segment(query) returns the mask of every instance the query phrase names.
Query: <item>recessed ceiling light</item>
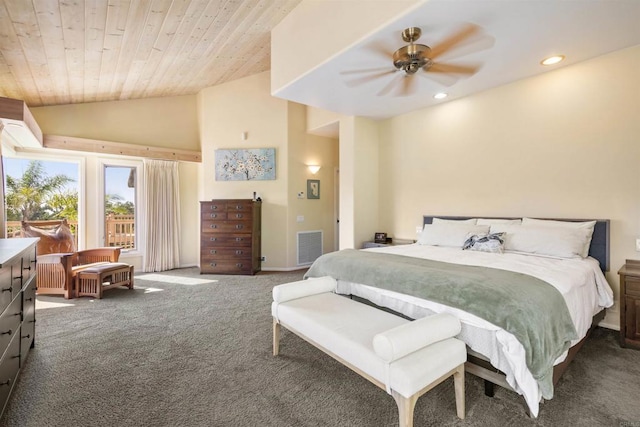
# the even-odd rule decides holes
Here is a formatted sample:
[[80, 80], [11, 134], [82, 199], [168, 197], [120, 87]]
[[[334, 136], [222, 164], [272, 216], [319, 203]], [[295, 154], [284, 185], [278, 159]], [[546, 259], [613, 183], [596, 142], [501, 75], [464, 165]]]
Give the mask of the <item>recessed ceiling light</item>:
[[447, 97], [449, 95], [446, 93], [438, 93], [433, 96], [436, 99], [443, 99]]
[[542, 65], [553, 65], [558, 63], [562, 61], [565, 57], [562, 55], [555, 55], [557, 56], [552, 56], [547, 58], [542, 61], [541, 62]]

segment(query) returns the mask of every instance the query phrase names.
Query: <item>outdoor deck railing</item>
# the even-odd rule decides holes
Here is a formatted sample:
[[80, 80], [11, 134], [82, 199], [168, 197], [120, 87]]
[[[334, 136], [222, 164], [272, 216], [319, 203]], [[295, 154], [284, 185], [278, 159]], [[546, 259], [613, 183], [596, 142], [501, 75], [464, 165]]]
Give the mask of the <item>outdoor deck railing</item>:
[[[105, 222], [105, 230], [106, 238], [105, 245], [113, 247], [118, 246], [124, 249], [131, 249], [135, 248], [135, 219], [134, 215], [107, 215]], [[21, 221], [6, 221], [7, 238], [22, 237], [21, 232]], [[71, 230], [74, 236], [76, 246], [77, 248], [77, 221], [68, 221]]]

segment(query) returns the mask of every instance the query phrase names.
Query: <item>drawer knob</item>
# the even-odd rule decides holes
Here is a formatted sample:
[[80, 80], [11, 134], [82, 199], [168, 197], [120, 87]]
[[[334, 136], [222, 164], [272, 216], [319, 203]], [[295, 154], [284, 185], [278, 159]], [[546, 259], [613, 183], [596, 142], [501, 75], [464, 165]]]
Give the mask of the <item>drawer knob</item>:
[[210, 250], [210, 253], [213, 254], [217, 254], [217, 250]]
[[241, 224], [237, 224], [239, 225], [236, 225], [236, 229], [243, 229], [244, 227], [245, 226]]
[[23, 270], [31, 270], [31, 266], [30, 265], [26, 267], [23, 267]]
[[244, 252], [241, 250], [236, 250], [236, 255], [242, 255]]
[[211, 223], [210, 228], [215, 229], [217, 228], [217, 224], [212, 224]]
[[243, 264], [242, 263], [238, 263], [235, 265], [239, 268], [242, 268], [243, 266]]
[[238, 242], [240, 242], [244, 240], [242, 237], [237, 237], [235, 240]]
[[243, 208], [243, 206], [241, 205], [236, 205], [236, 210], [242, 210]]
[[12, 290], [12, 288], [10, 287], [8, 288], [2, 288], [2, 292], [7, 292], [7, 291], [11, 292]]
[[0, 335], [10, 335], [12, 334], [12, 330], [10, 328], [10, 330], [3, 332], [0, 333]]
[[216, 267], [217, 264], [215, 263], [210, 263], [211, 268], [212, 267]]
[[24, 339], [28, 339], [30, 338], [30, 334], [25, 335], [27, 336], [23, 336], [20, 338]]
[[245, 216], [242, 214], [236, 214], [236, 218], [242, 218]]
[[217, 241], [217, 238], [216, 237], [212, 237], [211, 236], [210, 241]]
[[212, 214], [214, 213], [210, 214], [210, 217], [213, 218], [217, 218], [217, 214]]
[[25, 301], [31, 301], [34, 299], [32, 298], [26, 298]]
[[0, 382], [0, 386], [7, 386], [11, 384], [11, 379], [7, 379], [6, 381], [2, 382]]
[[213, 210], [217, 210], [218, 208], [218, 206], [216, 205], [211, 205], [211, 209]]

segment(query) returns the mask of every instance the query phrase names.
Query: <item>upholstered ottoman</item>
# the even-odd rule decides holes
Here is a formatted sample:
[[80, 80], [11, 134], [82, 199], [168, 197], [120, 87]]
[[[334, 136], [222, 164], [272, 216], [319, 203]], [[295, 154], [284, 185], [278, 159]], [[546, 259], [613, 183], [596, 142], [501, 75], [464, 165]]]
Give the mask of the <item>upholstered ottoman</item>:
[[75, 277], [75, 297], [86, 296], [90, 296], [98, 299], [102, 298], [102, 293], [106, 290], [121, 286], [125, 286], [132, 290], [134, 286], [134, 267], [125, 263], [103, 263], [78, 271]]

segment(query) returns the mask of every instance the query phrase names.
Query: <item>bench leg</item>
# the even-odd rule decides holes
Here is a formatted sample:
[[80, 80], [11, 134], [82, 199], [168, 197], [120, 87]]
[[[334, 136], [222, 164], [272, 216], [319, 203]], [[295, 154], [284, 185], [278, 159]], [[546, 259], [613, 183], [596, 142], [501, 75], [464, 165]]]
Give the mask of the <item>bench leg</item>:
[[279, 354], [279, 350], [280, 330], [280, 325], [276, 320], [274, 317], [273, 322], [273, 355], [276, 356]]
[[456, 406], [457, 416], [461, 419], [465, 419], [465, 376], [464, 363], [456, 368], [456, 372], [453, 374], [454, 380], [455, 395], [456, 401]]
[[393, 397], [396, 402], [398, 408], [399, 418], [399, 427], [413, 427], [414, 411], [417, 400], [419, 396], [418, 394], [414, 394], [414, 395], [408, 398], [403, 396], [394, 390], [392, 390], [391, 393]]

